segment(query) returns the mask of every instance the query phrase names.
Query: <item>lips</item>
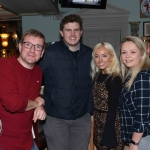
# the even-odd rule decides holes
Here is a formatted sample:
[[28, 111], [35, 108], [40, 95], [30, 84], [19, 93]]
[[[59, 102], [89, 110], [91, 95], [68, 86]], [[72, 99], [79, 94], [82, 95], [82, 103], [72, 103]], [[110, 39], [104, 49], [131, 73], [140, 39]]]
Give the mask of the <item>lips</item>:
[[73, 40], [73, 42], [77, 40], [74, 38], [70, 38], [69, 41], [72, 42]]
[[34, 57], [34, 55], [29, 54], [28, 56]]
[[133, 61], [131, 60], [125, 60], [126, 63], [131, 63]]
[[97, 65], [102, 66], [104, 65], [104, 63], [100, 63]]
[[70, 40], [75, 40], [75, 38], [70, 38]]

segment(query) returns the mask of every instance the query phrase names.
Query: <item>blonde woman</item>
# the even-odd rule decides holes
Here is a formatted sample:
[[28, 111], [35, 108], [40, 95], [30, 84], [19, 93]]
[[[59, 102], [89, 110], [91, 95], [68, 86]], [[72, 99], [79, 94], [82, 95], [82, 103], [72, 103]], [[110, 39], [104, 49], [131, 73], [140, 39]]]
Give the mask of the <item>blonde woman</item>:
[[91, 75], [94, 82], [92, 93], [93, 94], [94, 108], [94, 143], [97, 149], [98, 150], [122, 150], [123, 146], [121, 140], [121, 132], [119, 120], [119, 115], [117, 109], [120, 91], [121, 91], [121, 86], [120, 69], [118, 59], [116, 55], [115, 51], [111, 44], [104, 42], [96, 45], [94, 49], [92, 54], [91, 71]]
[[150, 137], [150, 69], [150, 61], [148, 56], [146, 53], [146, 49], [144, 44], [142, 40], [137, 37], [131, 36], [127, 36], [122, 40], [121, 47], [121, 53], [120, 55], [122, 64], [121, 65], [121, 69], [123, 84], [123, 88], [120, 97], [119, 104], [119, 108], [121, 121], [122, 139], [125, 143], [126, 144], [126, 148], [130, 150], [150, 150], [150, 143], [149, 145]]

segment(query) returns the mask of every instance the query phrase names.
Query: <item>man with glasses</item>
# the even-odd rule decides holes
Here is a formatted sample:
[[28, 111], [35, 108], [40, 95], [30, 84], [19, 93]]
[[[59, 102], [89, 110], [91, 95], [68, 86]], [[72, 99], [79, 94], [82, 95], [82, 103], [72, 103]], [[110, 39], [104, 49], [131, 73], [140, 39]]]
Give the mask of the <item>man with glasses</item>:
[[1, 58], [0, 61], [0, 149], [5, 150], [37, 150], [33, 139], [31, 131], [32, 125], [32, 120], [36, 123], [37, 119], [44, 120], [46, 116], [45, 112], [43, 107], [44, 101], [39, 95], [42, 79], [42, 73], [40, 68], [35, 64], [42, 56], [44, 52], [45, 44], [45, 39], [44, 35], [40, 32], [31, 28], [30, 30], [26, 31], [22, 37], [19, 43], [19, 50], [20, 54], [19, 57], [15, 56], [10, 58]]

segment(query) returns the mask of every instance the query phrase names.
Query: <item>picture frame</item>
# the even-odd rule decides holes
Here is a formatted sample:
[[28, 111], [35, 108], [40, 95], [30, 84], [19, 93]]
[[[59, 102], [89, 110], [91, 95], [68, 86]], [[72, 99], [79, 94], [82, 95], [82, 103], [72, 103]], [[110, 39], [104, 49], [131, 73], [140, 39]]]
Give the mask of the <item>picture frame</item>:
[[146, 0], [140, 0], [140, 18], [150, 18], [150, 6], [149, 8], [150, 4], [150, 1]]
[[148, 22], [143, 22], [143, 36], [150, 36], [150, 21], [146, 21]]

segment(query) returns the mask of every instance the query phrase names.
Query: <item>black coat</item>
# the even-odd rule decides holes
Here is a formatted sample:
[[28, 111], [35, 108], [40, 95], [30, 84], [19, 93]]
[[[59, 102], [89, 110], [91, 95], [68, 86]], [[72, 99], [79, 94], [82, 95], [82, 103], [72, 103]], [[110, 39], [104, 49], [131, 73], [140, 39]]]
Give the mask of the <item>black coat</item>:
[[41, 67], [44, 77], [44, 94], [43, 96], [45, 100], [45, 108], [47, 115], [58, 118], [63, 119], [69, 120], [73, 120], [83, 116], [84, 115], [88, 112], [93, 115], [93, 104], [91, 90], [91, 89], [90, 66], [92, 54], [92, 49], [80, 43], [80, 49], [76, 59], [73, 57], [71, 52], [67, 46], [65, 45], [63, 41], [59, 41], [47, 47], [46, 49], [43, 57], [39, 63], [40, 68]]

